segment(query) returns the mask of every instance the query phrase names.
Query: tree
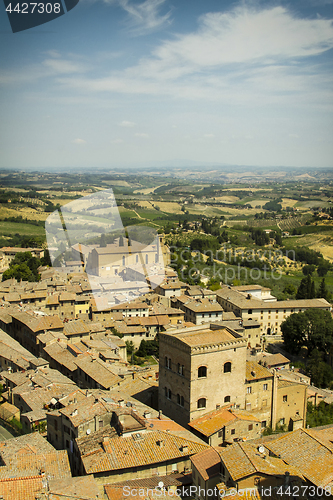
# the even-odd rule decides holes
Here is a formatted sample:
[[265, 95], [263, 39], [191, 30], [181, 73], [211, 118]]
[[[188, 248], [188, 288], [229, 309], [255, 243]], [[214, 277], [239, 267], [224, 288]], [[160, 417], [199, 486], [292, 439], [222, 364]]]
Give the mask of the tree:
[[327, 300], [328, 298], [329, 293], [326, 287], [325, 278], [322, 278], [319, 288], [318, 292], [318, 296], [319, 298], [323, 298]]
[[299, 315], [303, 313], [293, 314], [286, 319], [281, 325], [281, 329], [284, 343], [287, 351], [292, 354], [297, 354], [300, 350], [305, 344], [306, 340], [305, 336], [306, 322], [306, 318]]
[[311, 377], [311, 383], [320, 388], [324, 388], [329, 386], [333, 378], [333, 372], [331, 368], [328, 364], [323, 361], [323, 354], [316, 349], [314, 349], [311, 354], [306, 370], [306, 374]]
[[333, 343], [333, 320], [329, 311], [318, 309], [309, 309], [304, 312], [293, 314], [286, 319], [281, 325], [282, 336], [287, 350], [292, 354], [297, 354], [303, 346], [307, 347], [309, 355], [315, 348], [327, 355]]
[[312, 275], [316, 268], [317, 267], [313, 264], [309, 265], [307, 265], [303, 266], [302, 271], [305, 276]]
[[103, 233], [100, 238], [100, 246], [101, 248], [105, 248], [107, 244], [106, 243], [106, 235]]
[[133, 341], [127, 341], [129, 340], [125, 341], [127, 352], [128, 355], [130, 355], [134, 352], [135, 348]]
[[296, 294], [296, 299], [308, 299], [315, 298], [316, 295], [315, 290], [315, 286], [314, 281], [311, 280], [311, 277], [309, 273], [306, 277], [301, 280], [299, 287]]

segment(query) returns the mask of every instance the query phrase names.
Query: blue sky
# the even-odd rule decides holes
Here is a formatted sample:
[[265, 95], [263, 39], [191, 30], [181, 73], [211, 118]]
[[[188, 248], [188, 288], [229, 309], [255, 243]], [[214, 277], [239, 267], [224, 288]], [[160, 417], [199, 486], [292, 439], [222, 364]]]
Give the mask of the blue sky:
[[39, 27], [13, 34], [4, 10], [0, 18], [0, 168], [78, 168], [143, 166], [178, 160], [239, 165], [333, 167], [333, 23], [333, 0], [274, 1], [174, 0], [80, 0], [78, 6], [64, 16]]

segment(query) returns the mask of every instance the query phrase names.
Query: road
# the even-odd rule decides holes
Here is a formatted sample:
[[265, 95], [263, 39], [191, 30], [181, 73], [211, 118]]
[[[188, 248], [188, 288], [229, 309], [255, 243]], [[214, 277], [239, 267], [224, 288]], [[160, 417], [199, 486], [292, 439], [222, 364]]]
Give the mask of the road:
[[13, 436], [10, 432], [5, 429], [4, 427], [0, 426], [0, 441], [3, 441], [12, 438]]

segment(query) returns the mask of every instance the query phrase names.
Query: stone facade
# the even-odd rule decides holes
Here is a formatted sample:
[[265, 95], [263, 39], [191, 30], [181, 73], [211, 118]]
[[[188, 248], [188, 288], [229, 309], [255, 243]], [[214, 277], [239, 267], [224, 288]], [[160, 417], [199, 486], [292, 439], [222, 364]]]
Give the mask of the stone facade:
[[180, 330], [176, 333], [163, 333], [159, 334], [160, 344], [159, 398], [159, 407], [163, 412], [183, 425], [209, 411], [215, 410], [217, 406], [221, 406], [227, 402], [232, 402], [239, 408], [243, 408], [245, 403], [244, 390], [244, 372], [246, 357], [246, 340], [230, 328], [218, 327], [212, 330], [204, 326]]

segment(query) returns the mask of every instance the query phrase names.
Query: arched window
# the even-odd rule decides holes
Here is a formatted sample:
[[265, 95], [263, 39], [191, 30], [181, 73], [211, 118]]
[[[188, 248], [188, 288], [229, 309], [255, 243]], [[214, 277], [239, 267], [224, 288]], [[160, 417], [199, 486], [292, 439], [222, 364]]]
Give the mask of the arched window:
[[181, 405], [180, 404], [180, 396], [181, 395], [177, 394], [177, 404]]
[[231, 362], [226, 362], [224, 365], [224, 371], [223, 369], [224, 373], [232, 372], [231, 371]]
[[226, 402], [230, 402], [231, 398], [229, 395], [227, 396], [225, 396], [224, 400], [225, 404]]
[[206, 408], [206, 398], [200, 398], [197, 402], [197, 406], [198, 410], [200, 408]]
[[207, 367], [205, 366], [200, 366], [198, 369], [198, 378], [202, 378], [207, 377]]
[[139, 258], [137, 254], [136, 256], [136, 264], [138, 264], [139, 260]]
[[168, 393], [167, 387], [164, 388], [165, 392], [165, 396], [167, 397]]
[[146, 264], [148, 264], [148, 254], [146, 254]]
[[122, 265], [125, 265], [125, 256], [123, 256], [122, 259]]

